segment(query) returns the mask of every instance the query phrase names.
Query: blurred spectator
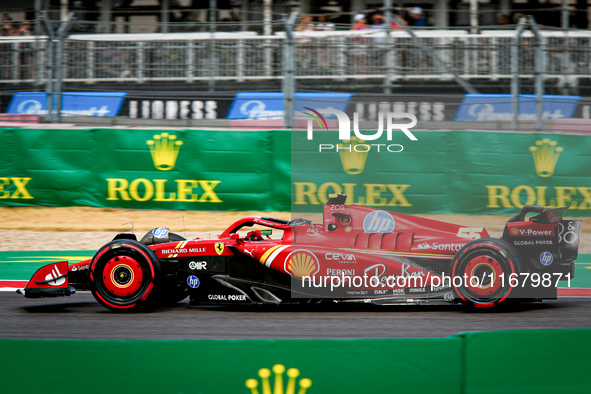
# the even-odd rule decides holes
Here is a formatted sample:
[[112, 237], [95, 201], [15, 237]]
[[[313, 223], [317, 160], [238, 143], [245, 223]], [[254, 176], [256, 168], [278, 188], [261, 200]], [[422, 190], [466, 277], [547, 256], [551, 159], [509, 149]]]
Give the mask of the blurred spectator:
[[502, 14], [499, 18], [499, 24], [502, 25], [507, 25], [511, 24], [511, 20], [509, 15], [505, 14]]
[[[320, 44], [317, 48], [317, 56], [319, 69], [323, 71], [328, 71], [331, 65], [331, 60], [333, 56], [334, 51], [332, 39], [331, 37], [327, 37], [317, 40]], [[315, 26], [315, 31], [331, 31], [335, 30], [335, 24], [329, 21], [325, 15], [318, 16], [318, 21]]]
[[[385, 17], [378, 13], [377, 13], [372, 16], [372, 24], [370, 29], [376, 32], [385, 31]], [[385, 45], [386, 39], [384, 34], [377, 34], [373, 36], [373, 41], [376, 46]]]
[[313, 18], [311, 15], [307, 14], [302, 14], [300, 21], [294, 30], [299, 31], [310, 31], [314, 30], [314, 25]]
[[[413, 63], [411, 66], [420, 73], [423, 74], [427, 72], [428, 63], [426, 58], [426, 54], [421, 49], [417, 48], [413, 51], [413, 55], [409, 60]], [[412, 26], [417, 27], [426, 27], [427, 25], [426, 21], [423, 16], [423, 11], [421, 7], [413, 7], [409, 12], [410, 17]]]
[[101, 52], [101, 69], [107, 77], [112, 77], [123, 78], [127, 77], [131, 74], [129, 65], [127, 61], [127, 54], [120, 48], [118, 48], [116, 42], [109, 42], [107, 48]]
[[368, 28], [367, 22], [365, 14], [363, 14], [359, 13], [354, 16], [354, 23], [351, 29], [352, 30], [364, 30]]
[[372, 17], [372, 24], [370, 28], [374, 32], [372, 39], [373, 43], [372, 47], [371, 64], [374, 66], [382, 66], [384, 60], [385, 52], [385, 48], [387, 40], [386, 37], [387, 31], [386, 33], [385, 17], [379, 13], [375, 13]]
[[[352, 38], [354, 43], [352, 51], [353, 61], [354, 73], [361, 74], [366, 74], [367, 60], [367, 46], [368, 38], [366, 37], [357, 36]], [[367, 25], [366, 16], [360, 13], [354, 16], [354, 23], [351, 30], [356, 31], [361, 31], [369, 29], [369, 26]]]
[[[36, 75], [36, 70], [34, 64], [34, 59], [35, 53], [34, 48], [32, 43], [28, 42], [20, 43], [20, 67], [19, 74], [21, 79], [34, 79]], [[24, 20], [20, 25], [17, 31], [17, 36], [32, 36], [31, 27], [31, 22]]]
[[412, 26], [419, 27], [426, 27], [427, 23], [423, 16], [423, 11], [421, 7], [415, 7], [410, 10], [410, 15], [412, 23]]
[[[12, 59], [11, 60], [13, 47], [10, 43], [2, 43], [0, 46], [0, 79], [7, 79], [11, 78], [11, 71], [12, 69], [11, 65]], [[6, 14], [5, 14], [2, 21], [2, 27], [0, 30], [0, 36], [13, 36], [17, 35], [17, 30], [13, 28], [12, 22], [12, 18]]]
[[0, 30], [0, 36], [17, 36], [18, 34], [18, 30], [14, 28], [12, 22], [12, 18], [6, 14], [5, 15], [2, 22], [2, 27]]
[[26, 21], [26, 20], [22, 22], [18, 30], [18, 35], [21, 36], [31, 36], [32, 34], [30, 21]]
[[397, 11], [392, 12], [395, 18], [392, 18], [391, 26], [391, 30], [401, 30], [403, 29], [396, 20], [396, 19], [405, 25], [408, 25], [408, 23], [403, 17], [400, 12], [400, 11], [395, 10]]
[[[309, 68], [312, 62], [311, 50], [312, 42], [312, 37], [301, 37], [296, 39], [297, 45], [296, 53], [297, 55], [297, 61], [299, 62], [300, 68]], [[308, 14], [302, 14], [300, 21], [296, 27], [294, 31], [314, 31], [314, 26], [313, 17]]]
[[335, 30], [335, 24], [329, 21], [326, 16], [322, 15], [318, 16], [318, 21], [315, 26], [314, 29], [320, 31], [331, 31]]

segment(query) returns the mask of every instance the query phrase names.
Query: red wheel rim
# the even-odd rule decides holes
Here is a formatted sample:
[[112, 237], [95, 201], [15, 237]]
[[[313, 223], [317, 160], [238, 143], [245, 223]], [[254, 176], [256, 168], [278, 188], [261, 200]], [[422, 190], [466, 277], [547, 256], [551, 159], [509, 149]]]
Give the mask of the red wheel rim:
[[120, 297], [126, 297], [131, 295], [138, 291], [143, 281], [143, 273], [140, 265], [134, 258], [127, 256], [116, 256], [108, 261], [105, 265], [103, 272], [103, 283], [108, 291], [115, 296]]
[[467, 279], [462, 278], [462, 281], [466, 281], [466, 288], [475, 295], [484, 297], [489, 296], [497, 291], [501, 287], [502, 281], [500, 276], [503, 272], [501, 264], [497, 260], [490, 256], [477, 256], [469, 261], [464, 270], [464, 275]]

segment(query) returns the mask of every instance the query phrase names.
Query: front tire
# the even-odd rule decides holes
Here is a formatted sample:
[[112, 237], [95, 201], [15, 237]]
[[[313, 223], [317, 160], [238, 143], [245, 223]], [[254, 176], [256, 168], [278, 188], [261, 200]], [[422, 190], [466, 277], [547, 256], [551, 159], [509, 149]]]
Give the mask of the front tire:
[[100, 248], [91, 260], [89, 271], [90, 278], [89, 282], [91, 291], [96, 300], [110, 310], [120, 312], [131, 312], [147, 310], [152, 305], [157, 288], [159, 265], [157, 258], [149, 248], [139, 242], [131, 240], [117, 240], [109, 243]]
[[454, 291], [465, 305], [483, 308], [495, 306], [502, 302], [510, 295], [512, 288], [509, 283], [510, 274], [519, 274], [517, 259], [512, 247], [503, 240], [493, 239], [479, 239], [466, 244], [456, 255], [452, 262], [452, 278]]

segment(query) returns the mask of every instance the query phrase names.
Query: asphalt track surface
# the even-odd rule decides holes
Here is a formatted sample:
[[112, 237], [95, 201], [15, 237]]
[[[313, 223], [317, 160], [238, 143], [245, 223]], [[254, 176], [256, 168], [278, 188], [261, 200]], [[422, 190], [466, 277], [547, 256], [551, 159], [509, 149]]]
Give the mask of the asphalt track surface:
[[499, 310], [485, 310], [467, 311], [460, 305], [445, 304], [401, 305], [397, 306], [349, 305], [336, 305], [301, 307], [282, 306], [205, 307], [192, 308], [182, 303], [173, 308], [159, 309], [149, 313], [123, 314], [110, 312], [97, 303], [90, 293], [79, 293], [67, 298], [26, 299], [16, 293], [4, 292], [0, 294], [0, 338], [93, 339], [231, 339], [394, 338], [443, 337], [469, 331], [580, 328], [591, 328], [591, 298], [560, 298], [556, 300], [546, 300], [540, 304], [523, 304]]

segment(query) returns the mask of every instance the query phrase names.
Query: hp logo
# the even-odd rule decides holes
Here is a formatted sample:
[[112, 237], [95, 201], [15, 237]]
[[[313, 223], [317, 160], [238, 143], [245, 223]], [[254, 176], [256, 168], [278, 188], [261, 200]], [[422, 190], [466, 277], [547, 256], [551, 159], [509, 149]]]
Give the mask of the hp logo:
[[385, 233], [394, 231], [395, 223], [394, 219], [388, 212], [382, 211], [375, 211], [368, 214], [365, 218], [363, 224], [363, 228], [365, 232], [372, 233]]
[[553, 261], [553, 257], [551, 253], [547, 251], [544, 251], [540, 256], [540, 261], [543, 265], [547, 266], [551, 264]]
[[155, 228], [157, 229], [153, 229], [153, 233], [156, 238], [165, 238], [168, 233], [168, 229], [166, 228]]
[[195, 276], [189, 276], [187, 280], [188, 285], [192, 288], [196, 288], [198, 287], [200, 283], [198, 278]]

